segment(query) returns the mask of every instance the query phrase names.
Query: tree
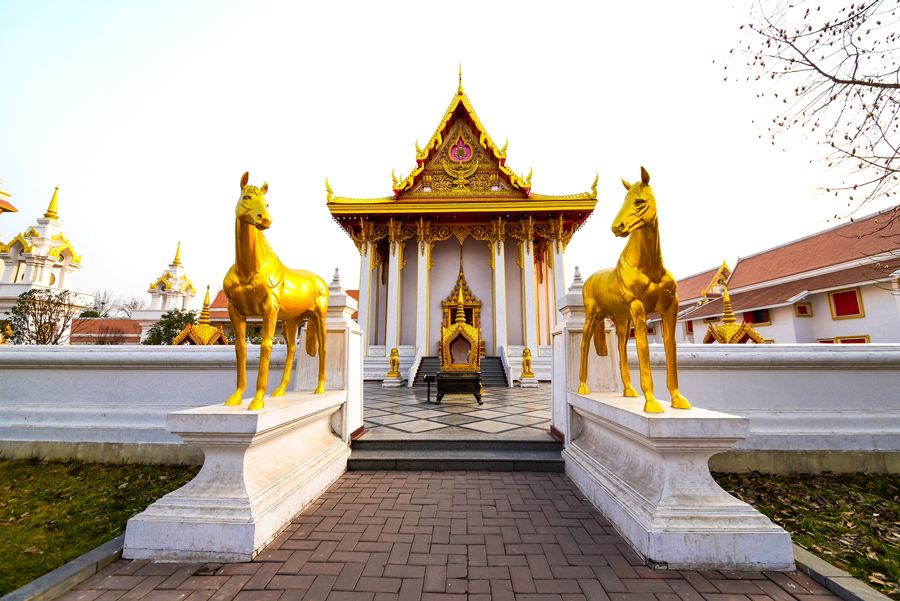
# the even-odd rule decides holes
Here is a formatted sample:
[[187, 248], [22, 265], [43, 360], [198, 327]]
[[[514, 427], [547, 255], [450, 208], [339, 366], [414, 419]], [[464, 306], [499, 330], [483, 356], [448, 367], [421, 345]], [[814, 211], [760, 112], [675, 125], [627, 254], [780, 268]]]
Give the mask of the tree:
[[110, 313], [117, 305], [117, 299], [112, 291], [108, 289], [95, 291], [93, 310], [97, 312], [99, 317], [108, 318]]
[[10, 311], [10, 322], [13, 332], [13, 344], [24, 344], [58, 345], [66, 342], [69, 338], [72, 321], [82, 308], [76, 304], [77, 295], [66, 290], [47, 289], [32, 289], [20, 294], [15, 304]]
[[[875, 197], [895, 196], [900, 172], [900, 21], [898, 1], [866, 0], [848, 5], [836, 3], [831, 10], [801, 1], [760, 4], [753, 12], [753, 20], [741, 28], [751, 32], [750, 38], [741, 41], [736, 51], [747, 58], [746, 65], [752, 73], [746, 80], [771, 81], [773, 87], [759, 93], [759, 97], [770, 95], [779, 100], [784, 110], [773, 118], [768, 130], [773, 143], [780, 132], [796, 127], [812, 132], [826, 149], [824, 156], [829, 170], [835, 172], [836, 180], [824, 183], [826, 191], [847, 195], [851, 213]], [[900, 212], [894, 211], [887, 222], [898, 220]]]
[[146, 338], [142, 343], [148, 345], [170, 345], [174, 339], [184, 328], [188, 324], [197, 324], [197, 311], [193, 310], [184, 310], [174, 309], [162, 315], [159, 321], [151, 327]]
[[82, 311], [79, 315], [80, 318], [100, 318], [101, 314], [97, 310], [93, 309], [89, 309]]
[[125, 317], [131, 319], [134, 312], [145, 307], [145, 300], [139, 297], [131, 296], [133, 297], [120, 299], [116, 306], [117, 311]]

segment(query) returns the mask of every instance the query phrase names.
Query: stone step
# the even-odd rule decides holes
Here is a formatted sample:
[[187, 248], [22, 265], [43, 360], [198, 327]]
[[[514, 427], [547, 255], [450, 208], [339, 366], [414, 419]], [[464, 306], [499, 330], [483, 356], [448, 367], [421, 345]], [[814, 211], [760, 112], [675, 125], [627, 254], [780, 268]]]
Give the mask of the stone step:
[[351, 471], [385, 471], [389, 470], [408, 471], [492, 471], [565, 472], [565, 465], [559, 451], [489, 450], [376, 450], [354, 449], [349, 457], [347, 469]]
[[[481, 361], [481, 365], [482, 385], [488, 387], [504, 387], [508, 385], [503, 367], [499, 357], [484, 357]], [[426, 374], [436, 374], [440, 369], [440, 359], [437, 357], [423, 357], [413, 383], [415, 387], [424, 387], [426, 384], [423, 379]]]
[[364, 437], [353, 441], [351, 446], [353, 451], [362, 450], [376, 450], [380, 451], [391, 450], [416, 451], [461, 451], [465, 450], [482, 451], [551, 451], [559, 455], [562, 447], [560, 443], [552, 439], [542, 440], [506, 440], [462, 438], [434, 439], [420, 439], [392, 438], [388, 439]]

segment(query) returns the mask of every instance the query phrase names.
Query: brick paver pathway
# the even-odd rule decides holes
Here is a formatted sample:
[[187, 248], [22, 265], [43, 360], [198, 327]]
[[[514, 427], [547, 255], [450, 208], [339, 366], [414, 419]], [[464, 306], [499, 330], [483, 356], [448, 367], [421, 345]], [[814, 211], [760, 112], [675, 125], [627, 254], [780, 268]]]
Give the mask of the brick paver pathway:
[[239, 564], [155, 564], [144, 561], [118, 561], [65, 595], [61, 600], [237, 601], [392, 601], [396, 600], [451, 601], [574, 601], [578, 600], [645, 601], [832, 601], [838, 599], [801, 573], [733, 573], [717, 571], [654, 571], [645, 566], [564, 474], [467, 472], [348, 472], [281, 534], [254, 562]]

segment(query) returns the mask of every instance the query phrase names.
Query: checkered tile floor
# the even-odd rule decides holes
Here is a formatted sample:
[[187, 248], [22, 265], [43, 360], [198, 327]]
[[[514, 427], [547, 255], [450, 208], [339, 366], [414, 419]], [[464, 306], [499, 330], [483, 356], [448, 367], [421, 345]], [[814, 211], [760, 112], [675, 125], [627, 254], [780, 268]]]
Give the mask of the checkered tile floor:
[[379, 382], [365, 382], [363, 395], [364, 423], [367, 432], [378, 436], [395, 435], [403, 437], [415, 435], [439, 438], [456, 437], [472, 438], [478, 435], [501, 435], [503, 439], [518, 438], [534, 439], [549, 436], [551, 413], [549, 383], [537, 389], [486, 387], [482, 398], [484, 405], [478, 405], [472, 395], [445, 395], [440, 405], [434, 405], [435, 389], [431, 390], [431, 403], [426, 402], [426, 388], [383, 388]]

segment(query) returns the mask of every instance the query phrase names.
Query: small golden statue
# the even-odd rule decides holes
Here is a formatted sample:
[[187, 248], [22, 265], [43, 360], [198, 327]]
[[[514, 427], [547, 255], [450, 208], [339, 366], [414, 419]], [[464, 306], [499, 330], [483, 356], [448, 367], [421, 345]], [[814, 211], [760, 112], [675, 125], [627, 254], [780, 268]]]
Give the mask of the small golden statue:
[[608, 354], [605, 331], [605, 320], [608, 316], [615, 324], [618, 343], [621, 376], [626, 397], [638, 397], [637, 393], [631, 385], [626, 350], [630, 329], [633, 322], [639, 363], [641, 387], [645, 397], [644, 412], [663, 413], [663, 406], [654, 398], [647, 337], [646, 314], [658, 312], [661, 316], [667, 368], [667, 385], [671, 395], [673, 408], [688, 409], [692, 406], [678, 390], [675, 330], [678, 310], [677, 285], [671, 273], [664, 267], [660, 246], [655, 196], [649, 186], [650, 174], [641, 166], [641, 182], [633, 185], [623, 179], [622, 183], [628, 191], [621, 208], [612, 225], [612, 232], [618, 237], [630, 237], [615, 268], [596, 272], [584, 283], [583, 294], [586, 317], [581, 348], [580, 379], [579, 394], [589, 393], [586, 383], [588, 355], [592, 337], [597, 354], [604, 356]]
[[241, 195], [236, 208], [235, 235], [235, 262], [224, 279], [223, 288], [229, 302], [228, 309], [235, 337], [235, 349], [237, 360], [237, 389], [227, 400], [225, 405], [240, 405], [246, 385], [246, 319], [250, 316], [260, 316], [264, 319], [256, 391], [248, 410], [261, 410], [268, 381], [269, 364], [276, 322], [282, 319], [284, 339], [287, 345], [287, 357], [282, 380], [272, 396], [284, 395], [291, 375], [298, 328], [307, 323], [306, 351], [311, 356], [319, 355], [317, 394], [324, 393], [326, 357], [326, 317], [329, 293], [328, 286], [322, 278], [308, 271], [288, 269], [283, 265], [266, 240], [262, 232], [270, 227], [271, 219], [264, 196], [268, 189], [267, 182], [260, 187], [248, 185], [249, 174], [245, 172], [241, 180]]
[[387, 374], [388, 378], [400, 378], [400, 368], [399, 353], [397, 347], [390, 349], [390, 355], [389, 360], [390, 362], [389, 371]]
[[530, 349], [526, 346], [523, 351], [522, 362], [522, 371], [521, 378], [536, 378], [532, 370], [532, 355]]

